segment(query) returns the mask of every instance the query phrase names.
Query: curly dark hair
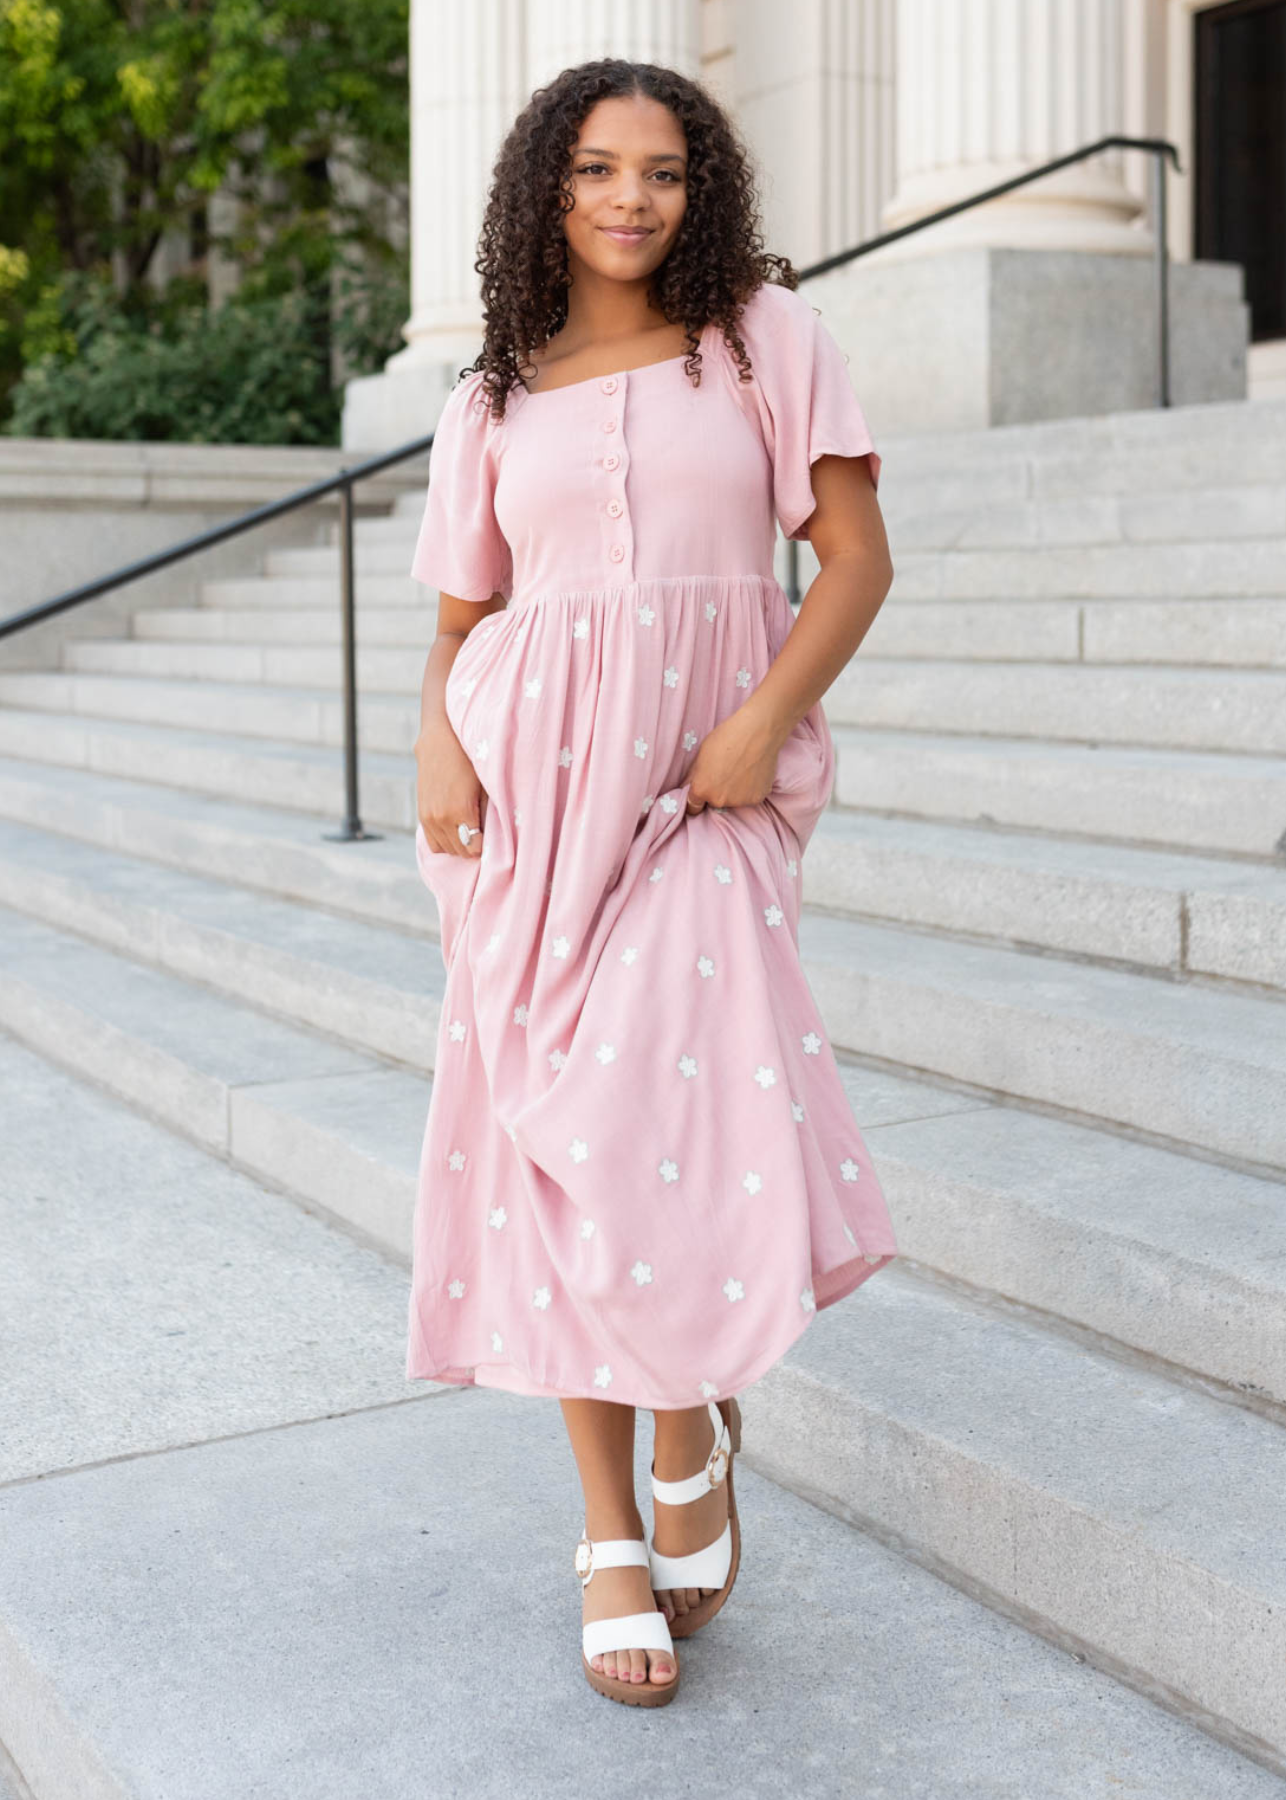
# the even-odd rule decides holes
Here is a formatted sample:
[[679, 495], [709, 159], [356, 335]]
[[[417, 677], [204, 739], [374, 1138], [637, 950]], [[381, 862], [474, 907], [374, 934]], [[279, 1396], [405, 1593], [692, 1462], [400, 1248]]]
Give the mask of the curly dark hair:
[[565, 69], [551, 83], [535, 90], [509, 130], [496, 159], [474, 267], [480, 275], [485, 325], [484, 348], [461, 376], [485, 371], [484, 387], [494, 418], [503, 419], [507, 394], [521, 383], [520, 366], [566, 323], [570, 274], [561, 218], [572, 207], [571, 157], [585, 118], [605, 98], [646, 96], [666, 106], [685, 131], [689, 165], [687, 206], [675, 244], [652, 278], [650, 300], [668, 320], [687, 327], [686, 373], [700, 380], [699, 332], [717, 321], [745, 381], [751, 365], [735, 323], [739, 310], [751, 293], [767, 279], [794, 290], [800, 277], [788, 259], [764, 250], [751, 155], [726, 113], [701, 84], [666, 66], [604, 57]]

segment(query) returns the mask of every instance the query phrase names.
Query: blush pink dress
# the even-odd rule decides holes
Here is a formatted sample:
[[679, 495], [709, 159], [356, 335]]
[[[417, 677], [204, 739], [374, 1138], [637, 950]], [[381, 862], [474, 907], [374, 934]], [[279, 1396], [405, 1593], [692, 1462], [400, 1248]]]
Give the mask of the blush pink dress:
[[865, 457], [877, 483], [880, 463], [837, 342], [800, 293], [771, 283], [750, 296], [738, 325], [755, 377], [744, 385], [717, 325], [702, 332], [701, 385], [693, 387], [681, 357], [508, 399], [506, 419], [492, 420], [476, 372], [452, 389], [437, 428], [413, 577], [467, 601], [510, 600], [464, 639], [445, 686], [445, 710], [485, 789], [481, 857], [432, 850], [417, 826], [417, 868], [438, 904], [446, 982], [414, 1218], [406, 1376], [674, 1410], [739, 1393], [778, 1360], [819, 1311], [854, 1290], [898, 1253], [890, 1217], [798, 954], [802, 854], [833, 788], [834, 747], [820, 701], [793, 728], [764, 802], [687, 815], [688, 774], [702, 737], [751, 696], [793, 626], [792, 607], [772, 571], [777, 524], [796, 538], [815, 506], [809, 468], [822, 453]]

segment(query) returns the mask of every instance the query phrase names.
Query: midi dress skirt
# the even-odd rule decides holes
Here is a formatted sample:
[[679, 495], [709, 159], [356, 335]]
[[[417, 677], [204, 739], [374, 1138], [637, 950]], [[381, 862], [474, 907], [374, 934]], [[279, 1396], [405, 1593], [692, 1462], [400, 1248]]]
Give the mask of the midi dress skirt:
[[687, 814], [688, 775], [702, 738], [753, 695], [794, 624], [790, 602], [772, 572], [777, 528], [798, 538], [815, 505], [809, 470], [820, 455], [866, 456], [877, 486], [880, 463], [836, 339], [798, 291], [765, 283], [743, 304], [738, 323], [750, 380], [717, 325], [700, 333], [700, 383], [686, 355], [536, 393], [516, 387], [496, 421], [474, 371], [452, 388], [435, 433], [426, 503], [411, 572], [419, 582], [475, 603], [505, 597], [461, 642], [445, 686], [445, 711], [486, 792], [480, 857], [433, 850], [417, 825], [417, 869], [437, 903], [445, 986], [413, 1221], [406, 1377], [673, 1410], [736, 1394], [769, 1370], [821, 1310], [853, 1291], [898, 1254], [892, 1221], [798, 954], [803, 852], [834, 785], [835, 751], [820, 700], [793, 727], [762, 803]]

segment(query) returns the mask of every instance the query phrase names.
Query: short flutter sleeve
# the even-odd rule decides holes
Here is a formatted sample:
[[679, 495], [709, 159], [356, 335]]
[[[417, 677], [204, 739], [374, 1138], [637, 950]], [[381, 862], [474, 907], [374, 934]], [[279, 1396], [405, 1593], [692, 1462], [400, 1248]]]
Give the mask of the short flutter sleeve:
[[449, 394], [434, 433], [426, 501], [411, 567], [412, 578], [432, 588], [468, 601], [483, 602], [499, 591], [506, 599], [512, 598], [512, 555], [496, 518], [494, 503], [500, 438], [482, 390], [483, 371], [477, 371], [461, 379]]
[[811, 466], [821, 455], [867, 456], [872, 485], [877, 488], [881, 461], [851, 380], [843, 351], [808, 299], [797, 291], [775, 283], [764, 283], [743, 307], [740, 331], [753, 365], [759, 417], [772, 464], [774, 511], [787, 538], [805, 539], [804, 526], [817, 504], [811, 481]]

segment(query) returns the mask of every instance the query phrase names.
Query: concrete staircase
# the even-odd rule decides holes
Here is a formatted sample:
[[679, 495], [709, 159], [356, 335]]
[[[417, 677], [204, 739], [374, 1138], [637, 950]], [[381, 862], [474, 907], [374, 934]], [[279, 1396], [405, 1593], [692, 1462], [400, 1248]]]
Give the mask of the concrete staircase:
[[[745, 1685], [773, 1668], [816, 1693], [881, 1673], [851, 1718], [828, 1718], [813, 1778], [777, 1792], [850, 1793], [854, 1757], [892, 1756], [887, 1778], [910, 1794], [1166, 1796], [1277, 1793], [1286, 1770], [1286, 403], [1193, 407], [903, 441], [886, 453], [885, 508], [898, 576], [879, 619], [825, 705], [840, 752], [834, 803], [805, 860], [801, 946], [905, 1252], [860, 1298], [824, 1314], [744, 1399], [760, 1537], [748, 1519], [746, 1587], [773, 1604], [693, 1640], [707, 1692], [689, 1730], [697, 1767], [751, 1784], [750, 1763], [710, 1756], [704, 1725], [744, 1709]], [[411, 1486], [452, 1554], [487, 1561], [495, 1542], [482, 1519], [456, 1516], [473, 1480], [505, 1495], [528, 1481], [517, 1443], [573, 1518], [575, 1494], [553, 1413], [490, 1394], [407, 1385], [399, 1378], [415, 1162], [428, 1101], [441, 990], [433, 904], [414, 868], [411, 748], [433, 600], [406, 579], [421, 501], [359, 525], [362, 814], [380, 842], [342, 844], [338, 617], [333, 552], [276, 550], [257, 579], [209, 583], [197, 608], [140, 611], [127, 638], [72, 641], [54, 671], [0, 671], [0, 1024], [14, 1078], [46, 1122], [71, 1116], [93, 1142], [136, 1146], [99, 1181], [115, 1217], [147, 1246], [167, 1206], [181, 1224], [190, 1183], [235, 1185], [237, 1233], [262, 1214], [288, 1244], [262, 1297], [323, 1347], [334, 1320], [302, 1311], [293, 1291], [312, 1256], [350, 1246], [329, 1298], [347, 1320], [353, 1290], [388, 1303], [360, 1367], [335, 1398], [293, 1366], [280, 1409], [224, 1442], [256, 1391], [251, 1377], [185, 1428], [159, 1375], [155, 1422], [125, 1409], [107, 1434], [24, 1445], [3, 1469], [0, 1537], [101, 1593], [105, 1520], [143, 1511], [143, 1539], [161, 1593], [183, 1591], [151, 1511], [176, 1505], [200, 1554], [221, 1555], [215, 1513], [190, 1514], [192, 1471], [205, 1469], [228, 1510], [299, 1481], [311, 1458], [354, 1501], [346, 1520], [315, 1519], [369, 1569], [382, 1514], [355, 1487], [348, 1459]], [[94, 1711], [94, 1677], [109, 1674], [133, 1697], [169, 1661], [166, 1615], [150, 1598], [140, 1640], [104, 1596], [92, 1664], [48, 1626], [48, 1591], [0, 1567], [0, 1732], [37, 1799], [256, 1792], [248, 1783], [188, 1787], [172, 1772], [174, 1744]], [[440, 1570], [433, 1593], [460, 1614], [448, 1656], [439, 1643], [428, 1674], [462, 1679], [443, 1754], [464, 1755], [476, 1682], [542, 1696], [532, 1723], [544, 1759], [526, 1792], [562, 1790], [559, 1681], [578, 1682], [576, 1612], [556, 1571], [549, 1603], [562, 1635], [536, 1632], [526, 1662], [504, 1668], [500, 1624], [483, 1625], [484, 1603]], [[274, 1763], [252, 1705], [268, 1706], [254, 1683], [223, 1687], [275, 1793], [357, 1792], [312, 1764]], [[94, 1157], [73, 1131], [66, 1146], [18, 1134], [38, 1187], [67, 1163], [93, 1188]], [[201, 1660], [183, 1654], [173, 1723], [182, 1743], [201, 1743]], [[1036, 1685], [1062, 1721], [1057, 1749], [1041, 1719], [1012, 1706]], [[293, 1651], [307, 1668], [333, 1627], [322, 1606]], [[221, 1617], [219, 1591], [200, 1573], [193, 1636]], [[745, 1650], [739, 1698], [715, 1649], [716, 1634]], [[441, 1791], [512, 1794], [513, 1768]], [[250, 1536], [265, 1594], [280, 1580], [271, 1542]], [[764, 1698], [792, 1742], [798, 1687]], [[108, 1222], [86, 1205], [83, 1238], [107, 1256]], [[89, 1324], [109, 1337], [120, 1319], [93, 1293]], [[527, 1522], [512, 1579], [534, 1587]], [[138, 1170], [182, 1166], [167, 1195]], [[251, 1335], [264, 1357], [278, 1341], [258, 1316]]]

